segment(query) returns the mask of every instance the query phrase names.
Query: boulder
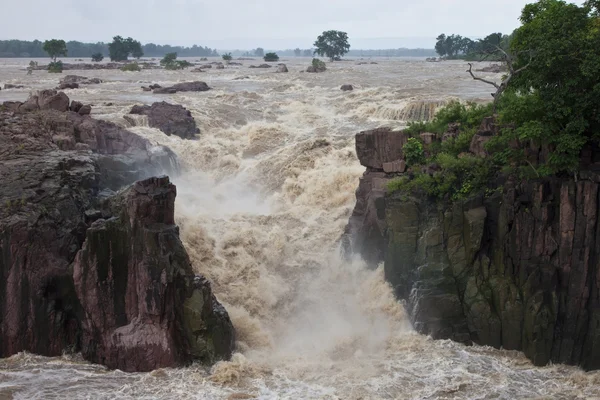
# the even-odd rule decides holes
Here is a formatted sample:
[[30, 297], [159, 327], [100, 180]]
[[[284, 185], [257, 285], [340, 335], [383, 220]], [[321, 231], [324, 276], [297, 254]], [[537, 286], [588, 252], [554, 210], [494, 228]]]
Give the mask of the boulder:
[[287, 73], [288, 71], [287, 66], [284, 64], [279, 64], [277, 68], [276, 72], [281, 73]]
[[207, 91], [211, 89], [205, 82], [199, 81], [194, 81], [192, 82], [186, 82], [178, 83], [170, 87], [161, 88], [161, 87], [154, 89], [153, 93], [161, 94], [165, 93], [172, 94], [178, 92], [188, 92], [192, 91], [194, 92]]
[[196, 134], [200, 133], [195, 121], [189, 110], [180, 105], [174, 105], [164, 102], [157, 102], [149, 106], [135, 106], [131, 109], [130, 114], [144, 115], [148, 116], [148, 122], [149, 126], [159, 129], [169, 136], [173, 134], [185, 139], [189, 139], [194, 138]]
[[81, 115], [89, 115], [91, 112], [91, 106], [89, 105], [84, 105], [78, 110], [78, 114]]
[[356, 152], [361, 164], [367, 167], [380, 170], [383, 170], [383, 164], [397, 161], [403, 159], [402, 147], [408, 142], [409, 135], [400, 131], [394, 131], [389, 128], [379, 128], [373, 130], [360, 132], [356, 136]]
[[340, 89], [343, 91], [352, 91], [354, 89], [352, 85], [348, 84], [343, 84], [345, 85], [342, 85]]
[[383, 171], [387, 173], [401, 173], [405, 172], [406, 168], [406, 164], [405, 160], [395, 160], [397, 161], [383, 163]]
[[55, 90], [41, 90], [30, 96], [27, 101], [21, 104], [18, 109], [19, 112], [28, 112], [38, 110], [54, 110], [63, 112], [68, 110], [70, 101], [67, 95], [63, 92], [58, 92]]
[[422, 141], [424, 145], [428, 146], [434, 143], [435, 140], [436, 142], [437, 135], [433, 133], [425, 132], [424, 132], [420, 134], [421, 141]]
[[156, 94], [173, 94], [177, 92], [177, 91], [175, 88], [171, 87], [168, 87], [164, 88], [158, 88], [153, 90], [153, 93]]
[[79, 84], [77, 83], [60, 83], [57, 89], [58, 90], [72, 89], [76, 89], [79, 88]]
[[225, 66], [222, 64], [217, 64], [215, 68], [218, 69], [225, 69]]
[[71, 75], [67, 75], [61, 79], [60, 84], [96, 84], [103, 83], [101, 82], [103, 81], [98, 78], [90, 78], [83, 76]]
[[4, 89], [20, 89], [25, 87], [23, 85], [13, 84], [5, 84], [4, 87]]
[[271, 68], [272, 66], [268, 64], [261, 64], [257, 66], [253, 65], [252, 65], [248, 68]]
[[140, 87], [142, 88], [142, 90], [147, 92], [152, 91], [152, 89], [148, 87], [144, 86]]
[[83, 104], [81, 102], [73, 100], [71, 103], [70, 108], [69, 106], [70, 111], [77, 112], [83, 107]]
[[191, 72], [205, 72], [204, 69], [200, 68], [195, 68], [190, 71]]
[[152, 84], [148, 86], [150, 90], [151, 89], [152, 90], [161, 88], [161, 85], [157, 84]]

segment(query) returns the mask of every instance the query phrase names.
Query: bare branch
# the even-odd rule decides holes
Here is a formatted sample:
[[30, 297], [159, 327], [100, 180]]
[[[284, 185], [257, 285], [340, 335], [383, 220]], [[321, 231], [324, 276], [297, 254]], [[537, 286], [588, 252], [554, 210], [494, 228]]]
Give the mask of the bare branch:
[[472, 77], [475, 80], [481, 81], [488, 84], [493, 85], [496, 89], [500, 90], [500, 86], [494, 82], [478, 77], [475, 76], [472, 71], [472, 67], [473, 67], [472, 63], [468, 63], [469, 67], [471, 67], [467, 71]]

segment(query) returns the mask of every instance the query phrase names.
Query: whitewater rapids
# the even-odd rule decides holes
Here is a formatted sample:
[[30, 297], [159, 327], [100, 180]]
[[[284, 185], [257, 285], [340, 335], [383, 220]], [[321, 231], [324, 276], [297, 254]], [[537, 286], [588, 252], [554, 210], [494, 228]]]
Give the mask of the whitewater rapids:
[[[237, 352], [231, 361], [220, 363], [208, 370], [200, 366], [129, 374], [89, 364], [75, 354], [53, 359], [23, 353], [0, 361], [0, 399], [417, 399], [493, 399], [600, 398], [600, 373], [586, 373], [572, 366], [534, 367], [522, 354], [483, 347], [468, 347], [448, 341], [434, 341], [413, 331], [403, 309], [384, 280], [382, 270], [369, 271], [359, 259], [348, 261], [340, 258], [338, 242], [355, 202], [354, 192], [364, 168], [358, 163], [354, 148], [354, 133], [379, 126], [403, 127], [410, 120], [431, 117], [437, 108], [452, 99], [483, 101], [490, 100], [489, 86], [469, 79], [462, 62], [428, 63], [421, 60], [376, 60], [378, 64], [335, 63], [323, 74], [300, 73], [311, 60], [289, 58], [287, 75], [247, 68], [251, 64], [206, 72], [149, 70], [136, 73], [102, 70], [73, 72], [79, 75], [102, 78], [106, 83], [65, 91], [72, 99], [93, 104], [93, 117], [114, 121], [157, 143], [168, 146], [177, 154], [184, 172], [173, 180], [177, 184], [176, 217], [182, 239], [196, 271], [208, 277], [219, 300], [226, 306], [237, 331]], [[136, 117], [133, 128], [123, 117], [133, 105], [162, 100], [187, 107], [193, 114], [202, 132], [195, 141], [182, 140], [148, 127], [144, 117]], [[22, 69], [30, 60], [0, 60], [0, 78], [5, 82], [26, 85], [26, 89], [0, 91], [0, 100], [24, 100], [30, 90], [55, 87], [59, 77], [39, 71], [28, 77]], [[151, 83], [167, 84], [202, 79], [214, 89], [208, 92], [155, 95], [142, 92], [139, 87]], [[356, 87], [351, 93], [338, 90], [343, 83]]]

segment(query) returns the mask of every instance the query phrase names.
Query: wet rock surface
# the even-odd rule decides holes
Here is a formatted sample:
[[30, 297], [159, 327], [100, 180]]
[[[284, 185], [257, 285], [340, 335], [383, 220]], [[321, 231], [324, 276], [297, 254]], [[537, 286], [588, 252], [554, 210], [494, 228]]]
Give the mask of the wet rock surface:
[[[502, 191], [486, 198], [480, 196], [450, 204], [433, 200], [425, 195], [397, 193], [386, 195], [386, 185], [389, 180], [402, 174], [401, 168], [389, 168], [403, 160], [401, 148], [406, 139], [401, 133], [380, 129], [356, 134], [357, 157], [367, 168], [356, 191], [357, 202], [343, 238], [345, 248], [360, 253], [373, 268], [383, 261], [386, 280], [391, 283], [398, 298], [404, 300], [414, 328], [437, 339], [446, 339], [523, 351], [537, 366], [551, 362], [580, 365], [587, 369], [600, 369], [600, 230], [599, 209], [600, 173], [592, 169], [582, 172], [579, 179], [556, 177], [526, 181], [511, 179], [502, 184]], [[487, 155], [483, 144], [497, 129], [493, 120], [485, 120], [471, 143], [471, 153], [483, 157]], [[451, 125], [443, 138], [458, 135], [459, 127]]]
[[153, 93], [158, 94], [173, 94], [179, 92], [196, 92], [207, 91], [211, 89], [205, 82], [199, 81], [194, 81], [192, 82], [185, 82], [179, 83], [169, 87], [162, 87], [154, 88]]
[[[175, 188], [166, 177], [146, 180], [117, 195], [117, 191], [138, 180], [162, 173], [177, 173], [177, 161], [172, 152], [116, 125], [68, 110], [69, 100], [63, 92], [43, 91], [34, 95], [26, 103], [12, 102], [0, 105], [0, 176], [3, 186], [0, 198], [0, 358], [24, 351], [55, 357], [66, 351], [81, 351], [87, 359], [127, 371], [147, 371], [155, 368], [181, 365], [197, 359], [207, 363], [230, 356], [233, 343], [233, 331], [228, 316], [212, 295], [207, 281], [193, 275], [187, 256], [178, 238], [178, 228], [172, 221]], [[74, 101], [70, 106], [76, 108], [82, 104]]]
[[159, 129], [169, 136], [176, 135], [184, 139], [191, 139], [201, 132], [197, 127], [196, 123], [189, 110], [180, 105], [175, 105], [164, 102], [157, 102], [149, 106], [133, 106], [130, 112], [132, 114], [144, 115], [148, 116], [148, 122], [149, 126]]

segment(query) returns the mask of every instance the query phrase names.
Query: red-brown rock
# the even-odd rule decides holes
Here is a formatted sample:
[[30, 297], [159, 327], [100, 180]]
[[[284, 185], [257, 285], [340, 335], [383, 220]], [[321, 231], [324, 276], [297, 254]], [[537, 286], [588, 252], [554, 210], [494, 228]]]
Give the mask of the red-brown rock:
[[357, 155], [362, 165], [370, 168], [383, 170], [383, 163], [393, 162], [397, 160], [403, 159], [402, 147], [408, 142], [409, 135], [400, 131], [394, 131], [389, 128], [380, 128], [373, 130], [360, 132], [356, 136], [356, 149]]

